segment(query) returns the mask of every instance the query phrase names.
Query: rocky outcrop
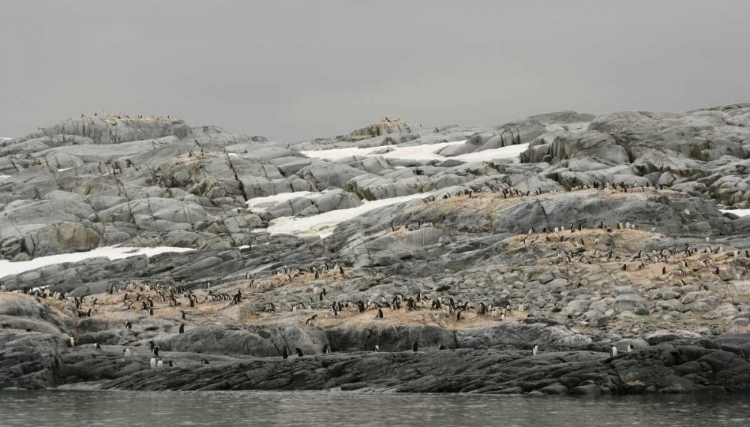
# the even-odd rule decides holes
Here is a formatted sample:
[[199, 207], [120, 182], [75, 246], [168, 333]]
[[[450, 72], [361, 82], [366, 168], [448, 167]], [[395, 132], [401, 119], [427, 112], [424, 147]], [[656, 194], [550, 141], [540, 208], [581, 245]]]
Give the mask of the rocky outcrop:
[[362, 389], [385, 392], [463, 392], [505, 394], [539, 392], [549, 395], [579, 395], [717, 392], [737, 392], [750, 390], [750, 364], [738, 347], [725, 347], [713, 341], [669, 343], [612, 357], [606, 353], [585, 351], [563, 352], [541, 352], [535, 357], [526, 352], [513, 352], [466, 350], [428, 350], [416, 352], [333, 354], [284, 360], [277, 358], [271, 360], [259, 359], [213, 365], [178, 367], [138, 373], [107, 382], [100, 387], [107, 389], [154, 390], [293, 390]]

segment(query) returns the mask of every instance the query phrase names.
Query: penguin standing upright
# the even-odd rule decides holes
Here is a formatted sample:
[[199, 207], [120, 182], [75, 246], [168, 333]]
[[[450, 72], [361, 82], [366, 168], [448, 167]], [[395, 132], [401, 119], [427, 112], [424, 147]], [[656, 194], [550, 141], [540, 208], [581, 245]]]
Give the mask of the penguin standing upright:
[[160, 348], [158, 347], [160, 346], [155, 346], [153, 350], [153, 353], [155, 357], [158, 357]]
[[295, 351], [298, 357], [303, 357], [303, 353], [301, 349], [300, 348], [296, 348]]
[[131, 355], [131, 352], [129, 348], [127, 348], [123, 350], [123, 354], [125, 359], [130, 359]]
[[378, 345], [375, 345], [374, 351], [377, 352], [379, 352], [380, 349]]
[[632, 352], [633, 350], [633, 345], [631, 344], [630, 343], [627, 347], [627, 352]]
[[95, 348], [97, 350], [102, 350], [102, 348], [100, 344], [98, 343], [96, 343]]
[[151, 358], [150, 361], [150, 365], [151, 369], [156, 369], [157, 365], [157, 363], [156, 358]]
[[380, 319], [383, 319], [383, 313], [382, 309], [378, 308], [378, 313], [376, 317]]
[[289, 356], [288, 351], [286, 347], [284, 347], [282, 352], [282, 356], [285, 361], [288, 357]]
[[330, 351], [330, 347], [327, 343], [326, 345], [324, 345], [323, 349], [323, 353], [326, 354], [330, 353], [331, 349]]
[[163, 366], [163, 362], [162, 360], [158, 360], [157, 363], [157, 367], [156, 365], [157, 369], [164, 367]]
[[185, 325], [183, 324], [181, 324], [179, 330], [179, 334], [183, 334], [184, 333]]
[[457, 312], [456, 319], [457, 321], [461, 321], [462, 319], [462, 313], [459, 309]]
[[414, 341], [416, 342], [413, 342], [412, 346], [412, 350], [413, 352], [417, 352], [418, 350], [418, 342]]
[[613, 357], [613, 358], [617, 356], [618, 352], [617, 347], [614, 345], [612, 345], [610, 351], [610, 356]]
[[535, 345], [532, 350], [532, 356], [536, 356], [538, 352], [538, 345]]

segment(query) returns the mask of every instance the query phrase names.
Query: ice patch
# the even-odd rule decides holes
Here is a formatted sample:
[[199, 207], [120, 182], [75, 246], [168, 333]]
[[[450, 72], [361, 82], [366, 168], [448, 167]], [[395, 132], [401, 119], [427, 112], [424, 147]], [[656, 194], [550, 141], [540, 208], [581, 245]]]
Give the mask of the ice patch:
[[272, 220], [266, 230], [270, 234], [313, 235], [317, 234], [322, 238], [331, 235], [338, 224], [356, 217], [366, 212], [382, 207], [411, 200], [427, 197], [433, 193], [420, 193], [411, 195], [372, 201], [365, 201], [361, 206], [354, 208], [336, 210], [308, 217], [284, 217]]
[[750, 215], [750, 209], [735, 209], [727, 210], [729, 209], [721, 210], [720, 208], [720, 212], [725, 213], [731, 213], [736, 215], [740, 217], [742, 217]]
[[325, 193], [323, 192], [318, 193], [306, 191], [300, 191], [298, 192], [280, 193], [275, 195], [262, 197], [253, 198], [244, 203], [248, 206], [248, 209], [258, 211], [264, 211], [273, 206], [281, 202], [282, 202], [300, 197], [305, 197], [312, 194], [319, 195]]
[[[355, 156], [367, 157], [380, 156], [384, 158], [416, 160], [440, 160], [455, 159], [467, 162], [480, 161], [486, 161], [497, 159], [517, 158], [520, 154], [528, 148], [528, 144], [515, 145], [449, 157], [443, 156], [435, 153], [446, 147], [454, 145], [462, 145], [465, 141], [409, 146], [389, 146], [366, 148], [344, 148], [314, 151], [302, 151], [301, 153], [307, 157], [333, 161], [348, 157]], [[393, 150], [383, 154], [375, 153], [385, 148], [390, 148]]]
[[12, 262], [5, 260], [0, 260], [0, 278], [8, 275], [19, 274], [31, 270], [49, 265], [63, 263], [76, 262], [91, 258], [100, 257], [106, 257], [111, 260], [127, 258], [132, 256], [141, 255], [154, 256], [158, 254], [172, 252], [185, 252], [194, 250], [190, 248], [170, 247], [155, 247], [143, 248], [121, 247], [102, 247], [85, 252], [79, 252], [67, 254], [62, 254], [36, 258], [28, 261]]

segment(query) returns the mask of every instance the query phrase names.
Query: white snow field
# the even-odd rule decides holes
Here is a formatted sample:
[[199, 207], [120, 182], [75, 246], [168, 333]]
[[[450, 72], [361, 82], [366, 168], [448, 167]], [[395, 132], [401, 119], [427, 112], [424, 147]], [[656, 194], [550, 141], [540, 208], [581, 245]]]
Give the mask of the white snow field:
[[734, 209], [730, 210], [726, 209], [721, 209], [719, 210], [723, 213], [732, 213], [740, 217], [742, 217], [750, 215], [750, 209]]
[[[465, 162], [513, 158], [517, 159], [520, 154], [527, 149], [529, 144], [521, 144], [449, 157], [441, 156], [435, 152], [451, 145], [462, 145], [465, 141], [409, 146], [386, 146], [366, 148], [346, 148], [312, 151], [302, 151], [301, 153], [308, 157], [333, 161], [352, 156], [359, 156], [366, 157], [381, 156], [385, 158], [419, 160], [440, 160], [457, 159]], [[388, 153], [380, 154], [375, 153], [386, 149], [391, 149]]]
[[382, 207], [415, 199], [425, 198], [433, 193], [420, 193], [407, 196], [397, 197], [373, 201], [364, 201], [362, 206], [354, 208], [336, 210], [313, 216], [307, 217], [283, 217], [272, 220], [267, 229], [257, 231], [266, 231], [270, 234], [313, 235], [317, 234], [322, 238], [330, 236], [337, 225], [342, 222], [356, 217], [368, 211]]
[[5, 276], [9, 275], [18, 274], [31, 270], [49, 265], [64, 263], [76, 262], [91, 258], [100, 257], [106, 257], [112, 260], [125, 258], [138, 255], [146, 255], [150, 257], [158, 254], [170, 252], [184, 252], [191, 251], [194, 249], [177, 247], [155, 247], [143, 248], [121, 247], [103, 247], [84, 252], [80, 252], [39, 257], [28, 261], [12, 262], [5, 260], [0, 260], [0, 279]]

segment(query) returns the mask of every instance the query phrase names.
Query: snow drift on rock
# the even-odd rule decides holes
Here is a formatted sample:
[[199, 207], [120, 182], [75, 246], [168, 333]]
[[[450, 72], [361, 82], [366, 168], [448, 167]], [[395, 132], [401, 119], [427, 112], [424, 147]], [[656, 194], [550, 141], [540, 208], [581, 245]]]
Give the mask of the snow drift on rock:
[[39, 257], [28, 261], [12, 262], [5, 260], [0, 260], [0, 278], [10, 275], [22, 273], [31, 270], [49, 265], [64, 263], [78, 262], [86, 259], [100, 257], [106, 257], [112, 260], [126, 258], [133, 256], [141, 255], [154, 256], [158, 254], [170, 252], [184, 252], [191, 251], [194, 249], [175, 247], [155, 247], [143, 248], [121, 247], [102, 247], [86, 252], [80, 252]]

